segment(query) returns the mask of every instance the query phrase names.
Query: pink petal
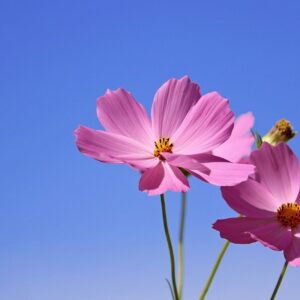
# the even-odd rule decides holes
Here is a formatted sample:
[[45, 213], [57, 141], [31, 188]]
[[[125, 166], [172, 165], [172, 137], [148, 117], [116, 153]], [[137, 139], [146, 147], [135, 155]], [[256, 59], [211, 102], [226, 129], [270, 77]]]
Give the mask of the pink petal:
[[244, 216], [257, 218], [258, 217], [267, 217], [274, 216], [278, 208], [278, 201], [274, 197], [264, 186], [252, 179], [248, 179], [247, 181], [232, 187], [222, 187], [221, 189], [223, 197], [231, 208]]
[[295, 202], [299, 204], [300, 204], [300, 190], [299, 193]]
[[208, 161], [220, 161], [224, 162], [225, 160], [221, 158], [205, 153], [206, 154], [190, 155], [183, 155], [171, 153], [162, 153], [162, 156], [166, 159], [168, 163], [174, 166], [181, 167], [185, 169], [198, 169], [202, 172], [208, 174], [210, 173], [210, 170], [202, 164], [203, 161], [207, 162]]
[[210, 154], [187, 155], [183, 155], [169, 154], [165, 153], [164, 156], [169, 163], [175, 166], [181, 167], [185, 169], [195, 176], [203, 180], [215, 185], [220, 186], [228, 186], [237, 184], [243, 181], [247, 180], [248, 176], [254, 172], [254, 166], [250, 164], [246, 164], [232, 163], [227, 161], [223, 159]]
[[230, 218], [221, 220], [217, 220], [213, 225], [214, 229], [220, 232], [221, 237], [228, 240], [233, 243], [242, 244], [247, 244], [252, 243], [257, 241], [250, 236], [249, 232], [248, 234], [249, 229], [254, 228], [261, 225], [260, 224], [265, 221], [261, 219], [253, 219], [245, 217], [238, 217], [234, 218]]
[[300, 188], [300, 170], [299, 163], [296, 156], [295, 156], [286, 143], [282, 143], [277, 146], [272, 146], [267, 143], [263, 143], [261, 149], [253, 152], [250, 159], [253, 164], [255, 164], [257, 170], [259, 181], [267, 187], [268, 189], [280, 203], [292, 202], [296, 201]]
[[155, 167], [147, 170], [142, 174], [139, 184], [139, 189], [146, 192], [150, 195], [157, 195], [162, 194], [169, 190], [177, 192], [186, 192], [189, 188], [189, 184], [187, 179], [185, 175], [176, 167], [172, 166], [165, 162], [159, 162]]
[[97, 131], [81, 125], [75, 132], [76, 140], [76, 144], [80, 151], [84, 154], [95, 159], [103, 162], [126, 163], [130, 164], [142, 170], [153, 166], [157, 163], [157, 159], [153, 157], [152, 153], [148, 151], [144, 145], [124, 136], [117, 135], [112, 133], [101, 131]]
[[289, 263], [289, 265], [295, 266], [299, 266], [300, 264], [300, 226], [299, 226], [294, 230], [293, 231], [293, 238], [291, 242], [288, 246], [284, 251], [284, 255], [286, 259]]
[[248, 179], [249, 175], [254, 174], [254, 166], [250, 164], [244, 164], [225, 162], [210, 162], [206, 163], [203, 163], [203, 166], [208, 168], [211, 172], [208, 174], [203, 173], [197, 169], [190, 170], [192, 174], [212, 184], [219, 186], [232, 186], [242, 182]]
[[130, 93], [122, 89], [118, 89], [115, 91], [108, 90], [104, 96], [99, 97], [97, 104], [97, 113], [99, 120], [107, 131], [132, 138], [146, 145], [150, 148], [154, 148], [154, 144], [155, 138], [152, 132], [151, 123], [148, 115], [143, 106], [136, 101]]
[[179, 80], [173, 79], [169, 80], [161, 86], [155, 95], [154, 100], [152, 107], [152, 126], [156, 135], [156, 139], [163, 137], [169, 139], [180, 125], [193, 105], [200, 99], [200, 95], [199, 86], [191, 81], [187, 76], [185, 76]]
[[269, 218], [267, 223], [256, 228], [249, 229], [250, 236], [255, 239], [261, 243], [265, 246], [274, 250], [281, 250], [285, 249], [289, 245], [292, 240], [293, 236], [292, 235], [292, 231], [289, 227], [285, 227], [280, 224], [276, 217], [272, 218]]
[[228, 105], [228, 101], [215, 92], [202, 96], [198, 102], [189, 112], [179, 128], [175, 133], [172, 139], [174, 143], [173, 153], [182, 154], [195, 154], [207, 152], [213, 150], [227, 140], [230, 136], [233, 128], [234, 116]]
[[269, 218], [255, 218], [242, 217], [238, 218], [234, 218], [223, 220], [218, 220], [212, 227], [220, 232], [221, 237], [225, 238], [232, 242], [237, 243], [246, 243], [253, 242], [253, 240], [259, 241], [261, 243], [265, 246], [270, 248], [274, 250], [283, 250], [288, 246], [292, 239], [292, 233], [290, 229], [282, 226], [275, 217]]
[[232, 131], [231, 135], [228, 140], [227, 140], [217, 148], [213, 150], [213, 154], [224, 158], [230, 161], [234, 162], [238, 162], [244, 157], [250, 155], [253, 142], [255, 140], [250, 130], [253, 126], [254, 122], [254, 118], [251, 112], [244, 114], [239, 117], [235, 120], [234, 127]]

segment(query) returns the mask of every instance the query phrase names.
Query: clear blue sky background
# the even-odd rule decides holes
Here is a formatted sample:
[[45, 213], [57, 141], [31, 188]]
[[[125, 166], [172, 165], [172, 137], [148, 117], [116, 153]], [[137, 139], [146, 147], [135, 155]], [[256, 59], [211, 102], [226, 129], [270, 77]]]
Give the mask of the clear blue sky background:
[[[256, 118], [255, 129], [264, 134], [279, 118], [286, 117], [299, 129], [300, 70], [300, 1], [89, 1], [65, 0], [59, 1], [1, 0], [0, 5], [1, 42], [0, 93], [1, 140], [0, 173], [0, 300], [166, 300], [171, 298], [164, 278], [169, 278], [169, 258], [163, 233], [159, 197], [149, 197], [137, 190], [139, 174], [124, 166], [101, 164], [80, 154], [74, 144], [73, 130], [80, 124], [100, 129], [95, 110], [96, 98], [104, 93], [107, 88], [127, 88], [149, 111], [155, 90], [169, 78], [187, 75], [200, 84], [203, 92], [216, 90], [229, 99], [236, 114], [252, 111]], [[210, 226], [216, 219], [236, 215], [223, 203], [218, 188], [191, 179], [191, 191], [188, 196], [188, 213], [186, 239], [186, 277], [185, 300], [197, 299], [223, 242]], [[283, 263], [283, 256], [259, 245], [241, 246], [231, 245], [208, 296], [207, 300], [269, 299]], [[292, 299], [299, 294], [300, 269], [290, 267], [277, 299]], [[180, 194], [167, 193], [167, 206], [173, 240], [177, 240]], [[300, 155], [299, 136], [289, 144]]]

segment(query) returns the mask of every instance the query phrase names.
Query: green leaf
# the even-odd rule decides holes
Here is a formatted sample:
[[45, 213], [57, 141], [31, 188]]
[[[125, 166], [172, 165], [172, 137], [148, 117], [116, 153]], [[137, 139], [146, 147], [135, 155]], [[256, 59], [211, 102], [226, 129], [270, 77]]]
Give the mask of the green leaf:
[[261, 147], [263, 140], [262, 142], [262, 138], [261, 136], [258, 132], [252, 131], [252, 133], [255, 139], [256, 144], [256, 148], [258, 149]]

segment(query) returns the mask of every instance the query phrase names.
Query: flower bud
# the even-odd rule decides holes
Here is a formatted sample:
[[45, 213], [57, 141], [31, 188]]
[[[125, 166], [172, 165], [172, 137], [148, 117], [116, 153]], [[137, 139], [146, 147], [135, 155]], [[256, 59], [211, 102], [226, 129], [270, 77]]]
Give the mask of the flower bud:
[[275, 125], [266, 135], [262, 137], [262, 142], [266, 142], [270, 144], [275, 146], [281, 142], [287, 142], [294, 137], [297, 133], [297, 132], [293, 130], [293, 128], [290, 122], [285, 119], [280, 119]]

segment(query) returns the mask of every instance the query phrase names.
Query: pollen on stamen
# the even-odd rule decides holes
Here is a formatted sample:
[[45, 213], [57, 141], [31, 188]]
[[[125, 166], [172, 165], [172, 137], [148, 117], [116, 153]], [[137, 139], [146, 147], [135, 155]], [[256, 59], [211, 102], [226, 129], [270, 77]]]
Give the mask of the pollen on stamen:
[[293, 228], [300, 224], [300, 205], [299, 205], [296, 203], [285, 203], [280, 206], [277, 211], [277, 218], [278, 220], [283, 226]]
[[173, 144], [171, 143], [170, 142], [170, 138], [160, 138], [158, 141], [154, 142], [155, 146], [154, 151], [154, 156], [160, 158], [162, 160], [164, 160], [162, 156], [161, 157], [161, 153], [165, 152], [172, 153]]

